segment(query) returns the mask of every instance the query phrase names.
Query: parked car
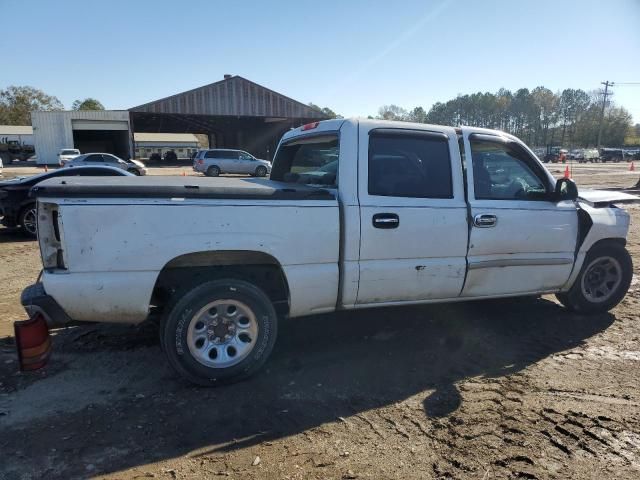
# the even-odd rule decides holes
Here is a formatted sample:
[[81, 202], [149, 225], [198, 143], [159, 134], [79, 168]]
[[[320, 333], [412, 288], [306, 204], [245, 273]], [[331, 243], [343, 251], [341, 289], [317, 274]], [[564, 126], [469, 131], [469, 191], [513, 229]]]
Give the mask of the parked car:
[[162, 159], [160, 153], [155, 152], [150, 155], [148, 161], [151, 162], [159, 163]]
[[36, 213], [36, 200], [29, 197], [29, 192], [32, 187], [40, 182], [51, 178], [77, 176], [132, 176], [132, 174], [119, 168], [104, 166], [81, 166], [71, 169], [63, 168], [40, 174], [29, 176], [21, 176], [6, 180], [0, 182], [0, 214], [2, 218], [2, 224], [8, 227], [20, 227], [23, 233], [34, 238], [37, 234]]
[[58, 159], [59, 165], [63, 166], [70, 161], [77, 157], [81, 154], [79, 149], [62, 149], [58, 154]]
[[172, 150], [168, 150], [170, 151], [165, 152], [163, 156], [163, 160], [168, 163], [173, 163], [177, 162], [178, 158], [176, 153]]
[[194, 158], [193, 166], [193, 170], [204, 174], [211, 177], [215, 177], [223, 173], [233, 173], [248, 174], [260, 177], [264, 177], [271, 172], [271, 165], [268, 161], [255, 158], [254, 156], [244, 151], [229, 149], [208, 149], [199, 151]]
[[71, 167], [91, 165], [103, 165], [115, 167], [123, 169], [135, 175], [147, 175], [147, 170], [143, 163], [138, 160], [131, 160], [125, 161], [114, 155], [106, 153], [87, 153], [76, 157], [65, 164], [65, 167]]
[[603, 162], [611, 161], [617, 163], [625, 159], [624, 151], [622, 149], [612, 148], [601, 148], [600, 151], [600, 160]]
[[259, 370], [276, 342], [279, 316], [298, 317], [337, 310], [555, 293], [563, 305], [582, 314], [605, 312], [620, 302], [630, 286], [633, 270], [625, 242], [631, 216], [613, 204], [640, 201], [639, 197], [617, 192], [580, 192], [571, 179], [556, 179], [518, 138], [499, 131], [359, 119], [336, 119], [306, 125], [286, 132], [277, 148], [270, 179], [169, 177], [129, 178], [107, 185], [94, 179], [49, 180], [33, 188], [39, 202], [38, 225], [44, 270], [40, 280], [22, 293], [22, 303], [30, 315], [42, 315], [53, 326], [72, 321], [139, 323], [155, 312], [161, 313], [161, 344], [174, 371], [196, 384], [213, 385], [243, 378]]

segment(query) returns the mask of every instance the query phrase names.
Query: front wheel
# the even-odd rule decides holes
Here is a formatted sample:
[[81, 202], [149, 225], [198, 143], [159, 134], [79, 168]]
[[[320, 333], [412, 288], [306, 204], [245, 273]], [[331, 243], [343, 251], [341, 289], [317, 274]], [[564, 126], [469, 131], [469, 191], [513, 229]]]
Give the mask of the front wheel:
[[251, 283], [235, 279], [223, 279], [204, 283], [185, 293], [174, 305], [163, 319], [161, 327], [164, 349], [170, 364], [176, 372], [189, 381], [198, 385], [209, 386], [241, 380], [253, 374], [263, 365], [273, 348], [277, 333], [277, 317], [271, 301], [263, 291]]
[[258, 177], [262, 177], [266, 176], [267, 172], [267, 168], [264, 166], [258, 166], [255, 171], [255, 175]]
[[134, 169], [129, 169], [128, 172], [134, 174], [132, 175], [140, 176], [140, 172], [138, 170]]
[[557, 295], [558, 300], [568, 309], [581, 313], [602, 313], [610, 310], [622, 301], [629, 288], [633, 273], [633, 266], [631, 258], [627, 250], [622, 245], [615, 243], [605, 243], [594, 247], [588, 252], [581, 270], [573, 285], [569, 291]]
[[37, 212], [35, 204], [30, 204], [23, 208], [20, 212], [18, 222], [23, 233], [28, 236], [32, 238], [37, 238]]

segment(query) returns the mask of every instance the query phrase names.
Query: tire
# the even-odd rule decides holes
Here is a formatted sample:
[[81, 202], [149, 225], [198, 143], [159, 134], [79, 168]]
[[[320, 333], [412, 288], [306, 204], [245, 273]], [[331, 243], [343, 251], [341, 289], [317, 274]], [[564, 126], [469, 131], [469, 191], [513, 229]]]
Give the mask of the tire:
[[37, 209], [35, 203], [31, 203], [23, 207], [20, 212], [18, 218], [18, 223], [22, 232], [27, 236], [34, 239], [37, 238]]
[[134, 169], [129, 169], [128, 172], [134, 174], [132, 175], [140, 176], [140, 172], [138, 170]]
[[255, 176], [259, 177], [263, 177], [266, 176], [267, 172], [267, 168], [264, 166], [258, 166], [255, 171]]
[[219, 176], [220, 172], [220, 168], [217, 166], [213, 165], [213, 166], [208, 167], [206, 171], [206, 176], [212, 177], [216, 177]]
[[162, 344], [170, 366], [181, 376], [192, 383], [203, 386], [213, 386], [235, 382], [251, 376], [260, 369], [273, 349], [277, 334], [277, 316], [271, 301], [261, 289], [246, 281], [234, 279], [222, 279], [203, 283], [189, 290], [179, 298], [163, 318], [161, 325]]
[[[606, 242], [594, 246], [588, 252], [580, 272], [569, 292], [556, 295], [559, 301], [570, 310], [581, 313], [590, 314], [601, 313], [611, 310], [623, 299], [627, 292], [631, 283], [633, 272], [633, 266], [631, 258], [627, 250], [620, 243]], [[611, 280], [607, 281], [606, 275], [610, 275]]]

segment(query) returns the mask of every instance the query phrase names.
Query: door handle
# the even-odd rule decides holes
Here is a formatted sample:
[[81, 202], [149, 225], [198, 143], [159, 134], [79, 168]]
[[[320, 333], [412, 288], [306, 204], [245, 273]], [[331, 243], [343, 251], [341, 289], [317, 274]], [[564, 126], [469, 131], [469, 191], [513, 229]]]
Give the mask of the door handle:
[[497, 219], [496, 215], [490, 214], [479, 214], [474, 217], [474, 226], [482, 228], [493, 227], [497, 224]]
[[372, 220], [373, 225], [375, 228], [386, 229], [391, 229], [399, 227], [399, 215], [392, 213], [380, 213], [378, 214], [374, 214]]

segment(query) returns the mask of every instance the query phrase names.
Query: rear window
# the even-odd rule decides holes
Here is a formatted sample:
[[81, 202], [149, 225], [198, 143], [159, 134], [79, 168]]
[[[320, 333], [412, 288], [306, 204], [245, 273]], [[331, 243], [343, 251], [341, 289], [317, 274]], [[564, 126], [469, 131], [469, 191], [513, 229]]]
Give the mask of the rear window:
[[370, 195], [383, 196], [426, 198], [453, 198], [451, 166], [447, 137], [443, 135], [406, 134], [401, 132], [397, 133], [378, 133], [374, 131], [371, 135], [369, 145], [369, 162], [368, 191]]
[[77, 150], [62, 150], [61, 153], [61, 155], [78, 155], [79, 153], [79, 151]]
[[287, 142], [280, 146], [274, 159], [271, 179], [291, 183], [336, 187], [338, 183], [339, 139], [337, 133], [311, 136], [299, 137]]

